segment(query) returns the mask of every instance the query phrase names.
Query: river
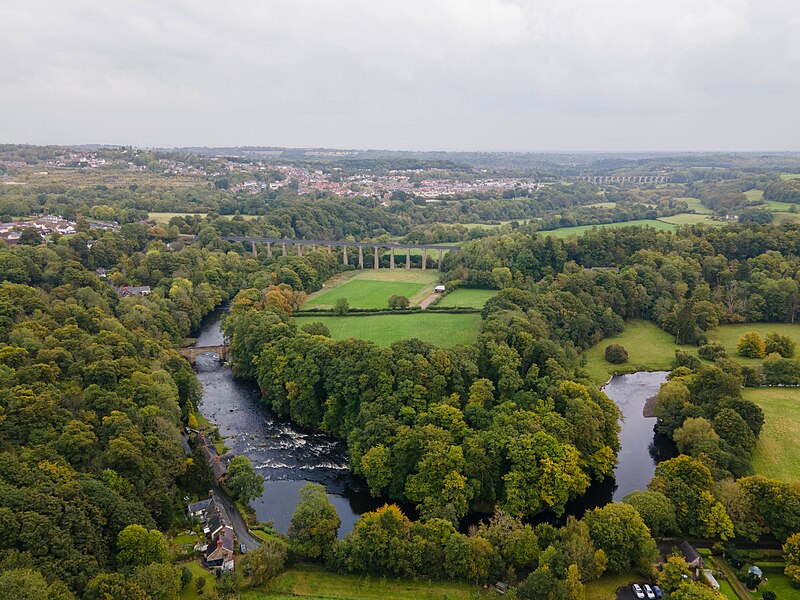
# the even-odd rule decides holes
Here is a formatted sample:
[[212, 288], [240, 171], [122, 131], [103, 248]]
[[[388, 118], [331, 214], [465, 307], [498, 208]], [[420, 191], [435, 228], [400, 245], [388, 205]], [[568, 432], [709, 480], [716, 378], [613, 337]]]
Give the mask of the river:
[[[272, 521], [277, 530], [285, 533], [298, 500], [297, 492], [306, 482], [317, 482], [325, 486], [342, 522], [338, 535], [343, 536], [351, 530], [361, 514], [379, 507], [385, 501], [371, 497], [365, 484], [348, 470], [345, 444], [326, 435], [304, 432], [289, 422], [276, 416], [260, 399], [260, 392], [255, 384], [237, 379], [212, 355], [201, 355], [196, 362], [197, 375], [203, 387], [203, 398], [198, 408], [205, 417], [216, 424], [227, 445], [234, 453], [247, 456], [259, 473], [266, 478], [263, 495], [251, 502], [259, 521]], [[656, 394], [666, 376], [665, 372], [640, 372], [613, 378], [604, 388], [607, 395], [619, 405], [624, 418], [620, 434], [621, 450], [615, 478], [593, 486], [585, 496], [568, 504], [566, 513], [580, 516], [584, 510], [615, 500], [636, 489], [644, 489], [652, 477], [657, 460], [669, 457], [669, 445], [654, 442], [653, 426], [656, 419], [642, 416], [646, 400]], [[196, 346], [215, 346], [224, 343], [220, 326], [222, 311], [216, 311], [205, 319], [197, 335]], [[549, 515], [542, 515], [538, 520], [555, 520]]]

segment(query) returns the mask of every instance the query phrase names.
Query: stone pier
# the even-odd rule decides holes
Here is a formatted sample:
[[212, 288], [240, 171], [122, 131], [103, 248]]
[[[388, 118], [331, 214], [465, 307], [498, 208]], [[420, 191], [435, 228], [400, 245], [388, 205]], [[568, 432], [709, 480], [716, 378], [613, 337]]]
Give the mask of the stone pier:
[[364, 269], [364, 264], [363, 247], [359, 245], [358, 250], [358, 265], [359, 269]]
[[345, 245], [343, 248], [343, 264], [346, 265], [348, 264], [348, 259], [347, 248]]
[[394, 248], [390, 248], [390, 269], [395, 269], [395, 253]]
[[427, 254], [427, 250], [423, 248], [422, 251], [422, 271], [426, 270]]
[[410, 248], [406, 248], [406, 262], [405, 267], [406, 269], [410, 269], [411, 265], [410, 254]]
[[267, 242], [266, 247], [267, 245], [267, 254], [268, 258], [272, 258], [273, 257], [272, 248], [272, 244], [271, 242]]
[[379, 251], [378, 247], [374, 247], [374, 269], [377, 269], [376, 270], [380, 268], [379, 263], [380, 256], [379, 255]]

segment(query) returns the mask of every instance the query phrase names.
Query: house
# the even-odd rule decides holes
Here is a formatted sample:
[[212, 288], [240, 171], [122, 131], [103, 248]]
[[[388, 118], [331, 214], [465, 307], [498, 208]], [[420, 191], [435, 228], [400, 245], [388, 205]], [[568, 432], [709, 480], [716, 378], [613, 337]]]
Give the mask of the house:
[[220, 457], [213, 443], [208, 437], [201, 434], [199, 437], [199, 441], [201, 445], [202, 451], [212, 471], [216, 482], [219, 483], [223, 481], [227, 476], [227, 461]]
[[120, 286], [117, 290], [118, 294], [123, 297], [134, 296], [149, 296], [151, 292], [150, 286]]
[[206, 544], [199, 544], [194, 548], [203, 554], [203, 566], [209, 569], [215, 569], [225, 571], [232, 571], [234, 567], [235, 534], [231, 520], [223, 504], [211, 490], [207, 499], [189, 504], [187, 510], [189, 517], [198, 519], [203, 525], [203, 532], [206, 537]]
[[694, 577], [696, 580], [699, 576], [701, 571], [705, 566], [702, 556], [697, 551], [689, 542], [685, 541], [678, 546], [678, 549], [690, 567], [694, 572]]
[[106, 278], [107, 277], [107, 273], [106, 269], [102, 267], [97, 267], [99, 268], [95, 269], [95, 273], [98, 277], [102, 278]]
[[210, 496], [209, 498], [188, 504], [187, 513], [189, 519], [197, 518], [201, 523], [205, 521], [205, 514], [212, 502], [212, 497]]

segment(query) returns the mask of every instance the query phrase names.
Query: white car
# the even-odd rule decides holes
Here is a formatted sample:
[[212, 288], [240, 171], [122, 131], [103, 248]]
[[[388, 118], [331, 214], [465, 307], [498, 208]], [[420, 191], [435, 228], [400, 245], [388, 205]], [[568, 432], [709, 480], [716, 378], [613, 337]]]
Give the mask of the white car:
[[645, 584], [644, 587], [644, 591], [647, 596], [648, 600], [654, 600], [656, 599], [656, 595], [652, 588], [649, 585]]
[[633, 584], [632, 587], [634, 593], [635, 593], [636, 597], [640, 599], [644, 599], [645, 595], [642, 589], [639, 585], [640, 584]]

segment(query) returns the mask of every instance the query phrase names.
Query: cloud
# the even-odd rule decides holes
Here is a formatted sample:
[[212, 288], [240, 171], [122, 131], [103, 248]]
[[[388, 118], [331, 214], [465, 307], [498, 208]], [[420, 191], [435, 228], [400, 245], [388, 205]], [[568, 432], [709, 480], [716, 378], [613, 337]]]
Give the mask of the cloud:
[[754, 149], [797, 149], [800, 127], [795, 115], [800, 102], [800, 45], [796, 41], [800, 10], [789, 0], [666, 0], [662, 2], [577, 0], [407, 0], [403, 2], [348, 0], [259, 0], [241, 1], [175, 0], [122, 2], [11, 0], [0, 5], [0, 141], [43, 143], [126, 143], [149, 146], [238, 144], [425, 149], [551, 150]]

